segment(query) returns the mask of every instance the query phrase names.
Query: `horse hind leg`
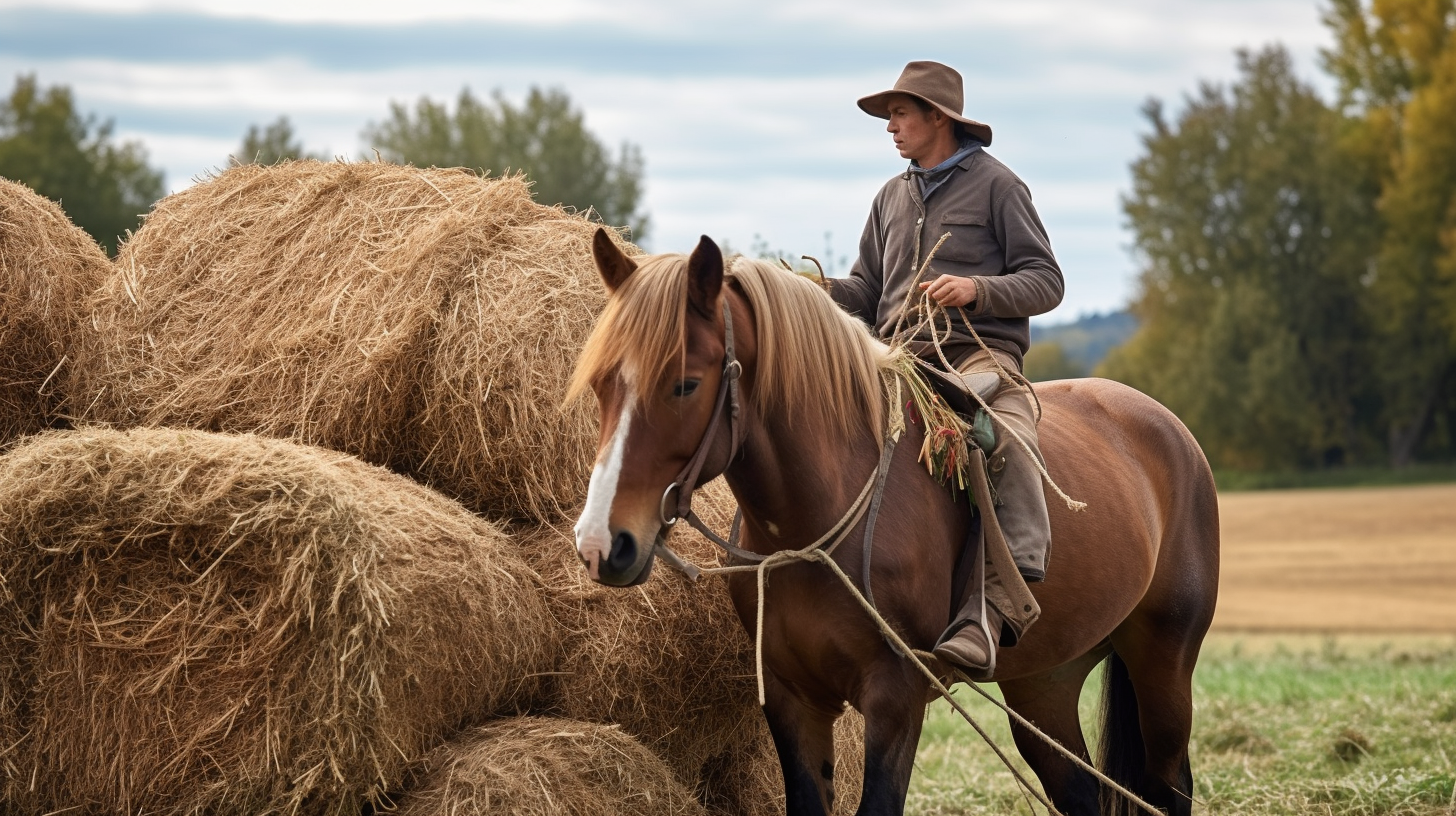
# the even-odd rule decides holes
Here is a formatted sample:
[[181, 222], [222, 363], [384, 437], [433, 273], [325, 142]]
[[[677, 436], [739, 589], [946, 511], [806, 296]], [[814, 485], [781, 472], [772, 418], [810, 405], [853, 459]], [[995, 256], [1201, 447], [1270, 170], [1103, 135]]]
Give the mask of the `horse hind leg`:
[[[1046, 673], [999, 684], [1007, 705], [1032, 723], [1045, 735], [1090, 764], [1090, 759], [1081, 726], [1078, 702], [1085, 678], [1105, 654], [1105, 650], [1089, 654]], [[1040, 736], [1011, 720], [1012, 733], [1018, 749], [1040, 781], [1043, 789], [1059, 812], [1068, 816], [1097, 816], [1099, 807], [1098, 786], [1095, 777], [1078, 766]]]
[[[1189, 816], [1192, 812], [1193, 780], [1188, 752], [1192, 721], [1191, 679], [1194, 661], [1129, 649], [1126, 654], [1115, 652], [1109, 659], [1104, 685], [1101, 763], [1104, 773], [1151, 804], [1173, 816]], [[1143, 812], [1115, 791], [1103, 790], [1104, 812], [1117, 815]]]

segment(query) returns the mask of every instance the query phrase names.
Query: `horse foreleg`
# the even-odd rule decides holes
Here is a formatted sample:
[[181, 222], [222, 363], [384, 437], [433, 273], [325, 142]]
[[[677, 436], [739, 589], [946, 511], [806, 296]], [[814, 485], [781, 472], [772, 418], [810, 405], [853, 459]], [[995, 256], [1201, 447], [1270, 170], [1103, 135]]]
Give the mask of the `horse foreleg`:
[[814, 704], [799, 697], [768, 673], [765, 677], [765, 714], [780, 762], [784, 781], [787, 815], [792, 816], [826, 816], [833, 811], [834, 792], [833, 787], [834, 765], [833, 725], [841, 711], [829, 706]]
[[868, 677], [856, 703], [865, 720], [865, 761], [863, 790], [857, 816], [900, 816], [903, 812], [915, 755], [924, 719], [925, 701], [929, 683], [920, 675], [911, 671], [903, 660], [891, 658], [893, 662]]

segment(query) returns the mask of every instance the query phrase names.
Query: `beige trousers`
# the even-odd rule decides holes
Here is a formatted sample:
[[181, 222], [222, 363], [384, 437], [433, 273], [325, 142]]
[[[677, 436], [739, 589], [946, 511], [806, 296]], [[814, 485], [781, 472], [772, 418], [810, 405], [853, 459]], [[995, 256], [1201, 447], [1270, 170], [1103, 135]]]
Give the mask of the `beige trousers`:
[[[1029, 582], [1038, 582], [1045, 579], [1050, 541], [1050, 525], [1045, 495], [1038, 469], [1027, 457], [1026, 452], [1004, 425], [1009, 425], [1028, 445], [1037, 458], [1042, 460], [1038, 445], [1036, 404], [1024, 385], [1003, 377], [999, 389], [987, 401], [1001, 421], [993, 420], [997, 443], [988, 456], [992, 482], [998, 499], [997, 516], [1008, 546], [1023, 577]], [[1012, 356], [998, 350], [977, 350], [958, 361], [957, 369], [965, 374], [997, 371], [996, 361], [1007, 372], [1020, 378], [1020, 368]]]

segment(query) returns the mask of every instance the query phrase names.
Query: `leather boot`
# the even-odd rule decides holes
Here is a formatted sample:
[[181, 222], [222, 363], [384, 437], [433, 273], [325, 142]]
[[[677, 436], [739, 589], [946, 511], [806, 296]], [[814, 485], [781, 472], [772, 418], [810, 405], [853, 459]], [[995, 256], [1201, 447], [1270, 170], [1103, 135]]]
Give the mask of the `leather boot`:
[[934, 655], [965, 670], [978, 671], [992, 668], [994, 664], [994, 651], [989, 638], [983, 627], [975, 622], [968, 622], [953, 635], [935, 647]]
[[992, 634], [1000, 635], [1001, 623], [999, 615], [992, 606], [985, 605], [979, 621], [966, 621], [947, 637], [943, 635], [940, 643], [934, 648], [933, 653], [936, 657], [957, 667], [973, 680], [988, 680], [994, 674], [996, 663], [996, 638]]

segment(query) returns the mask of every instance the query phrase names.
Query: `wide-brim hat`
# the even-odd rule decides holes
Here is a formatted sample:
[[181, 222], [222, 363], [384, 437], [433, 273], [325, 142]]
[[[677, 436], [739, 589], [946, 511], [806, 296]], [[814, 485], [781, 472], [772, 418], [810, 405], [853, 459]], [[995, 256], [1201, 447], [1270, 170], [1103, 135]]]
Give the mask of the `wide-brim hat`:
[[962, 77], [958, 72], [948, 66], [932, 61], [914, 61], [907, 64], [892, 89], [858, 99], [858, 106], [868, 114], [884, 119], [889, 119], [888, 101], [894, 94], [905, 94], [916, 97], [933, 106], [952, 119], [964, 125], [968, 133], [987, 145], [991, 145], [992, 133], [990, 126], [963, 116], [964, 97]]

